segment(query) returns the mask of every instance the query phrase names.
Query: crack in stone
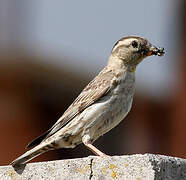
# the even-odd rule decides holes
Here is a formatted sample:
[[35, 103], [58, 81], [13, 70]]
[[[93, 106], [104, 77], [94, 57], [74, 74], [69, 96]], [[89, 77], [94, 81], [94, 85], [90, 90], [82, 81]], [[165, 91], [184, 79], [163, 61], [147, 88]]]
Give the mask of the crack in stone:
[[89, 180], [91, 180], [93, 176], [93, 160], [95, 159], [91, 158], [90, 161], [90, 173]]

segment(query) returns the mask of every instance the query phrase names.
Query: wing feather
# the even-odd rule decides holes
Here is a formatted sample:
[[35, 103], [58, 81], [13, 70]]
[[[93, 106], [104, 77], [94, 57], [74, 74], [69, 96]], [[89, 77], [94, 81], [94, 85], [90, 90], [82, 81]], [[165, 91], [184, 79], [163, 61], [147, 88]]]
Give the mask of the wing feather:
[[106, 71], [106, 68], [97, 75], [83, 90], [80, 94], [69, 107], [64, 113], [60, 119], [55, 123], [51, 129], [51, 130], [47, 137], [50, 136], [63, 127], [69, 122], [77, 115], [83, 111], [86, 108], [98, 100], [105, 94], [109, 91], [111, 87], [112, 81], [114, 78], [115, 77], [113, 72], [111, 71]]
[[60, 119], [45, 133], [44, 134], [45, 136], [42, 135], [30, 143], [27, 147], [32, 147], [33, 144], [34, 146], [38, 144], [44, 139], [48, 138], [49, 137], [55, 133], [67, 124], [76, 116], [80, 113], [86, 108], [98, 100], [110, 90], [112, 85], [112, 80], [113, 80], [115, 76], [113, 72], [111, 70], [107, 70], [107, 67], [106, 67], [86, 86], [80, 94], [69, 107], [64, 113]]

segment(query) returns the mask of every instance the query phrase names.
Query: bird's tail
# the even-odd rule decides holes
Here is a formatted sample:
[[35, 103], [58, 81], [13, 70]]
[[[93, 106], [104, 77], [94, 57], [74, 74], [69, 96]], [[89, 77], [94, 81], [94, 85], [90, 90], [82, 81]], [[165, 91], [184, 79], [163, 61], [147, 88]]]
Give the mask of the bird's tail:
[[48, 150], [52, 150], [54, 149], [51, 145], [51, 144], [44, 142], [36, 146], [32, 149], [28, 151], [16, 159], [12, 162], [9, 164], [11, 165], [15, 167], [16, 166], [20, 166], [18, 165], [24, 164], [34, 158], [45, 152], [50, 151]]

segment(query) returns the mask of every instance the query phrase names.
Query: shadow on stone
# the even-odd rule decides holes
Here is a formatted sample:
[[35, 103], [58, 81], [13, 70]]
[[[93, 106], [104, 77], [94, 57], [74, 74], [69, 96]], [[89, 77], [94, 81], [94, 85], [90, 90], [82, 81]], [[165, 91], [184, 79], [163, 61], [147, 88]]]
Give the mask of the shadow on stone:
[[22, 174], [26, 166], [26, 164], [20, 164], [22, 165], [14, 166], [13, 165], [14, 170], [20, 175]]
[[170, 157], [159, 155], [148, 155], [151, 163], [153, 167], [153, 169], [155, 173], [155, 177], [153, 178], [156, 180], [163, 180], [161, 179], [170, 180], [185, 180], [186, 178], [186, 162], [182, 160], [184, 159], [174, 157]]

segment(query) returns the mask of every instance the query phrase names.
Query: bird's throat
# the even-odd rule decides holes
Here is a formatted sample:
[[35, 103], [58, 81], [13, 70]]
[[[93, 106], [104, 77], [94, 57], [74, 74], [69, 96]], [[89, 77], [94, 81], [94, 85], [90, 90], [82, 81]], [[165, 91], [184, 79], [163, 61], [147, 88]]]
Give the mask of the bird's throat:
[[125, 71], [129, 71], [130, 72], [135, 73], [136, 69], [136, 65], [135, 64], [131, 64], [125, 63], [125, 61], [124, 60], [117, 57], [111, 56], [110, 56], [107, 66], [108, 68], [113, 70], [117, 73], [121, 73]]

